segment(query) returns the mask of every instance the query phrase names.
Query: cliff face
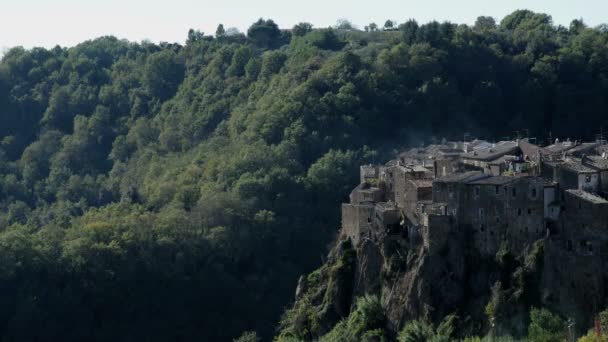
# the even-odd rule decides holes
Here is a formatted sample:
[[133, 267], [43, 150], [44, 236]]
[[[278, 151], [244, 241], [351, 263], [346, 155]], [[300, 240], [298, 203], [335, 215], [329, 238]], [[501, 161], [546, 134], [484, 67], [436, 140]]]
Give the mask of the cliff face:
[[483, 257], [470, 246], [471, 237], [464, 232], [451, 232], [445, 238], [443, 244], [430, 251], [423, 243], [410, 241], [405, 236], [388, 234], [382, 237], [363, 239], [355, 246], [347, 239], [339, 242], [331, 252], [327, 263], [320, 269], [301, 279], [294, 307], [286, 313], [281, 334], [307, 340], [316, 339], [326, 333], [341, 320], [347, 317], [357, 298], [366, 295], [376, 295], [380, 300], [386, 317], [384, 330], [388, 336], [394, 336], [408, 320], [421, 319], [437, 323], [450, 314], [456, 314], [459, 318], [458, 333], [462, 336], [487, 333], [493, 321], [495, 333], [521, 336], [526, 333], [529, 309], [534, 306], [546, 306], [565, 317], [573, 318], [581, 331], [591, 324], [593, 314], [602, 308], [605, 295], [602, 256], [590, 256], [587, 260], [564, 257], [548, 238], [539, 240], [518, 254], [514, 254], [508, 244], [504, 242], [494, 257]]

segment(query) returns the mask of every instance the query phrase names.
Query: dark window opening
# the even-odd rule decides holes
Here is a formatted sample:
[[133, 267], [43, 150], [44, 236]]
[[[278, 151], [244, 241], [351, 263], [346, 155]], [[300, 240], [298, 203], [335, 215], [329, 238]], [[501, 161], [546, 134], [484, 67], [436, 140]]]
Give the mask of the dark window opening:
[[479, 187], [475, 187], [475, 196], [478, 197], [479, 197], [480, 193], [480, 189]]
[[500, 188], [501, 187], [497, 186], [496, 185], [495, 190], [496, 195], [498, 195], [500, 192]]
[[521, 216], [522, 214], [522, 209], [520, 208], [518, 208], [517, 212], [518, 216]]
[[485, 228], [483, 224], [481, 224], [480, 227], [480, 231], [483, 232], [484, 232]]
[[537, 194], [537, 191], [534, 187], [532, 190], [532, 194], [531, 192], [533, 198], [536, 198]]
[[590, 175], [586, 175], [585, 177], [585, 181], [586, 183], [590, 183], [591, 181], [591, 177]]
[[517, 194], [516, 189], [517, 188], [513, 188], [512, 191], [512, 196], [515, 197], [516, 197], [516, 192]]
[[531, 215], [532, 213], [532, 212], [531, 208], [528, 208], [527, 212], [528, 210], [528, 215]]

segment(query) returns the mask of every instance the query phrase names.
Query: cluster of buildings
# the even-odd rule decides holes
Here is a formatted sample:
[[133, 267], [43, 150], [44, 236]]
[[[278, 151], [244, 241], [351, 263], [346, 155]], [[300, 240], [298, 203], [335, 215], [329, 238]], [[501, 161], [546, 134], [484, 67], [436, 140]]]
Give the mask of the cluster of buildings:
[[452, 233], [466, 234], [468, 242], [483, 255], [494, 255], [506, 241], [512, 250], [521, 251], [536, 240], [547, 237], [561, 247], [562, 252], [580, 255], [608, 254], [608, 146], [600, 142], [586, 143], [556, 140], [553, 145], [542, 147], [531, 143], [526, 139], [493, 143], [480, 140], [465, 142], [448, 142], [407, 150], [384, 165], [365, 165], [360, 167], [360, 184], [350, 193], [350, 203], [342, 204], [342, 234], [357, 244], [366, 239], [377, 240], [393, 235], [400, 235], [412, 243], [422, 244], [432, 253], [439, 253]]

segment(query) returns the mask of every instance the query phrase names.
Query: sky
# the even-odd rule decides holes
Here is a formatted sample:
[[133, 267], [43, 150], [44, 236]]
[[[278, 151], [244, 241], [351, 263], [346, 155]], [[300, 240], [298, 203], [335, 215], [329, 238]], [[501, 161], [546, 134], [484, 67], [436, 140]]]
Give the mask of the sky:
[[583, 19], [590, 27], [608, 22], [608, 0], [400, 0], [302, 0], [298, 1], [280, 0], [197, 0], [0, 0], [0, 52], [14, 46], [35, 47], [72, 46], [86, 40], [105, 35], [112, 35], [134, 41], [149, 40], [156, 43], [162, 41], [183, 43], [190, 27], [213, 35], [218, 24], [223, 23], [225, 27], [236, 27], [243, 31], [260, 17], [273, 19], [282, 28], [289, 28], [299, 22], [310, 22], [316, 27], [327, 27], [335, 24], [338, 19], [347, 19], [360, 28], [373, 21], [381, 25], [389, 18], [400, 23], [412, 18], [422, 23], [433, 20], [472, 24], [479, 15], [492, 16], [498, 20], [517, 9], [526, 9], [551, 14], [555, 23], [567, 26], [572, 19]]

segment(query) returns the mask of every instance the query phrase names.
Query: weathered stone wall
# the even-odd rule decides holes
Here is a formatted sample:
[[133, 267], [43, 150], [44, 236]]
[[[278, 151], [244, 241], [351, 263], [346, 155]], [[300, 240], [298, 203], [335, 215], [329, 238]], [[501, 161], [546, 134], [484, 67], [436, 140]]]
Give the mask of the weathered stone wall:
[[524, 177], [507, 184], [498, 184], [477, 185], [467, 184], [462, 194], [459, 212], [457, 216], [461, 226], [468, 227], [472, 230], [472, 234], [476, 248], [483, 254], [495, 254], [503, 240], [509, 240], [513, 248], [518, 252], [545, 234], [544, 218], [543, 184], [542, 179], [534, 177]]
[[342, 204], [342, 227], [341, 234], [351, 239], [354, 245], [358, 244], [362, 237], [371, 236], [372, 230], [374, 206], [373, 204]]

